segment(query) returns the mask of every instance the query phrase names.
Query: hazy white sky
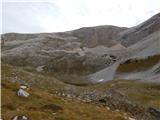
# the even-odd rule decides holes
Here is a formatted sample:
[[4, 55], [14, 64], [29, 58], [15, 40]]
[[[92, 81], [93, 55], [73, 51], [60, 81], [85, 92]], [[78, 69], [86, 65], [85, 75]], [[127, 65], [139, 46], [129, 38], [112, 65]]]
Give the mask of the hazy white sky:
[[134, 26], [146, 20], [152, 16], [160, 11], [160, 0], [3, 0], [0, 4], [2, 9], [0, 10], [1, 18], [1, 23], [2, 23], [0, 27], [2, 28], [1, 33], [12, 32], [54, 32], [70, 30], [82, 27], [90, 26], [105, 25], [111, 25], [129, 27]]

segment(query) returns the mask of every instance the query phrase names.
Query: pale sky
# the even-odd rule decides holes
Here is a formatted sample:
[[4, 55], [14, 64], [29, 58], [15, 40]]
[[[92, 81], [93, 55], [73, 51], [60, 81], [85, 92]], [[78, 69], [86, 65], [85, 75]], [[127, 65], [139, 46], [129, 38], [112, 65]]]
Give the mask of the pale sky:
[[127, 27], [131, 27], [136, 25], [146, 20], [152, 16], [160, 12], [160, 0], [3, 0], [0, 4], [2, 9], [0, 11], [1, 18], [0, 23], [1, 21], [0, 29], [1, 27], [1, 33], [14, 32], [26, 33], [31, 32], [29, 33], [36, 32], [55, 32], [71, 30], [76, 29], [82, 27], [94, 26], [103, 25], [111, 25]]

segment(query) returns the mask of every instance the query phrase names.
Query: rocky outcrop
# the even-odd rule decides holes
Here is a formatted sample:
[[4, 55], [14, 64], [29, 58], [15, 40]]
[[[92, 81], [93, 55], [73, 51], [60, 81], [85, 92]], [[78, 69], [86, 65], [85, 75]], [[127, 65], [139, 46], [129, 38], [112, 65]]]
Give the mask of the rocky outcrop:
[[160, 120], [160, 111], [157, 110], [153, 108], [148, 108], [145, 113], [141, 120]]
[[[95, 72], [114, 63], [116, 61], [117, 57], [116, 55], [116, 57], [110, 53], [109, 53], [111, 57], [107, 57], [103, 56], [104, 53], [105, 55], [108, 50], [109, 52], [108, 48], [104, 47], [103, 46], [102, 51], [106, 50], [107, 51], [102, 54], [101, 53], [103, 52], [97, 53], [93, 52], [91, 48], [82, 47], [82, 43], [81, 43], [77, 41], [73, 38], [66, 38], [64, 39], [57, 36], [56, 38], [49, 36], [43, 36], [45, 37], [41, 37], [27, 40], [19, 40], [7, 41], [5, 45], [2, 48], [2, 61], [4, 61], [11, 64], [21, 66], [33, 66], [36, 70], [38, 66], [43, 66], [43, 70], [51, 73], [55, 73], [76, 74], [87, 74]], [[112, 60], [112, 57], [114, 57], [114, 60]]]
[[136, 119], [141, 120], [160, 120], [160, 111], [159, 111], [154, 108], [149, 108], [145, 109], [145, 108], [136, 104], [131, 101], [124, 95], [116, 91], [107, 91], [107, 92], [103, 97], [99, 99], [99, 103], [105, 106], [106, 107], [108, 107], [113, 110], [119, 109], [117, 110], [128, 112], [136, 118]]
[[[104, 81], [102, 82], [108, 81], [114, 79], [133, 79], [131, 80], [139, 79], [143, 79], [144, 81], [144, 78], [153, 76], [153, 69], [150, 69], [160, 61], [160, 56], [159, 58], [160, 52], [159, 48], [160, 44], [160, 31], [158, 31], [148, 36], [144, 39], [145, 40], [140, 41], [133, 45], [127, 48], [124, 53], [121, 51], [122, 57], [112, 65], [97, 72], [88, 76], [92, 81], [97, 81], [100, 79], [104, 79]], [[121, 72], [120, 73], [119, 68], [123, 68], [124, 71], [127, 71], [125, 72]], [[130, 64], [122, 64], [126, 62], [130, 62]], [[159, 82], [159, 81], [160, 80], [156, 81]], [[150, 81], [152, 81], [151, 79]]]
[[114, 89], [108, 89], [106, 90], [101, 91], [97, 90], [85, 91], [79, 93], [75, 91], [64, 91], [61, 93], [57, 93], [57, 95], [62, 97], [66, 97], [70, 99], [77, 99], [83, 102], [87, 103], [91, 103], [99, 106], [99, 105], [104, 107], [109, 110], [116, 111], [122, 111], [129, 114], [131, 116], [137, 120], [159, 120], [160, 116], [160, 111], [159, 111], [154, 108], [146, 108], [141, 105], [136, 103], [131, 100], [123, 93]]
[[109, 90], [104, 93], [102, 95], [98, 100], [98, 102], [104, 106], [108, 107], [113, 110], [119, 109], [117, 110], [128, 112], [132, 114], [134, 116], [138, 118], [142, 118], [141, 117], [144, 113], [144, 108], [141, 106], [139, 106], [128, 99], [126, 96], [119, 92], [115, 90]]
[[157, 14], [147, 21], [137, 26], [130, 28], [119, 27], [106, 25], [107, 26], [86, 27], [71, 31], [55, 33], [46, 33], [28, 34], [8, 33], [2, 35], [3, 46], [2, 47], [2, 61], [15, 65], [22, 66], [31, 66], [37, 71], [38, 66], [43, 66], [42, 72], [56, 73], [64, 74], [74, 74], [82, 76], [93, 79], [93, 81], [98, 81], [103, 79], [105, 81], [114, 79], [114, 73], [119, 63], [126, 59], [135, 57], [144, 56], [150, 56], [154, 54], [159, 54], [159, 42], [160, 38], [159, 33], [160, 29], [160, 14]]
[[142, 40], [149, 35], [160, 30], [160, 13], [159, 13], [154, 16], [150, 18], [150, 19], [139, 25], [126, 30], [121, 32], [120, 35], [120, 36], [117, 40], [118, 42], [119, 40], [121, 44], [127, 46], [128, 46], [132, 45]]
[[153, 55], [155, 56], [150, 56], [142, 59], [142, 58], [136, 59], [132, 58], [125, 61], [118, 66], [116, 70], [114, 75], [114, 79], [120, 79], [133, 80], [137, 79], [145, 82], [151, 82], [160, 83], [159, 77], [159, 73], [157, 72], [160, 66], [160, 55]]
[[118, 42], [114, 41], [118, 38], [118, 34], [122, 31], [126, 30], [127, 28], [122, 27], [121, 29], [121, 27], [111, 26], [99, 26], [95, 27], [89, 27], [81, 28], [77, 30], [72, 31], [71, 34], [76, 37], [79, 38], [84, 45], [84, 46], [89, 47], [94, 47], [98, 45], [103, 45], [109, 47], [110, 47], [116, 44]]
[[139, 106], [141, 105], [135, 103], [129, 99], [128, 98], [127, 96], [120, 92], [113, 89], [109, 89], [111, 90], [101, 91], [90, 91], [82, 93], [78, 95], [76, 95], [78, 99], [84, 102], [94, 103], [98, 105], [102, 105], [108, 109], [110, 110], [117, 111], [122, 111], [130, 114], [135, 118], [138, 120], [159, 120], [160, 116], [160, 111], [159, 111], [154, 108], [144, 108], [143, 106]]
[[32, 39], [38, 37], [38, 34], [27, 34], [13, 33], [5, 33], [7, 34], [2, 34], [1, 39], [2, 37], [2, 41], [6, 42], [7, 41], [20, 40], [25, 40]]

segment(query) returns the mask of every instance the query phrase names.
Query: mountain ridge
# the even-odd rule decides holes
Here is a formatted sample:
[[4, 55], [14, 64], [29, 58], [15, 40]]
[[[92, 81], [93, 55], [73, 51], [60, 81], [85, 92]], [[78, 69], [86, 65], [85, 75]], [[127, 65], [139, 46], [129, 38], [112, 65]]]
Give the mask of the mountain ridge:
[[8, 33], [2, 35], [2, 61], [12, 64], [25, 67], [30, 66], [34, 67], [36, 69], [41, 66], [43, 66], [43, 72], [55, 73], [59, 75], [64, 74], [70, 75], [75, 74], [84, 78], [93, 74], [99, 72], [104, 69], [112, 68], [112, 65], [116, 64], [135, 57], [150, 56], [160, 54], [159, 47], [160, 35], [159, 37], [160, 29], [160, 12], [141, 24], [134, 27], [129, 28], [119, 27], [109, 25], [92, 27], [86, 27], [70, 31], [65, 32], [51, 33], [23, 34], [15, 33]]

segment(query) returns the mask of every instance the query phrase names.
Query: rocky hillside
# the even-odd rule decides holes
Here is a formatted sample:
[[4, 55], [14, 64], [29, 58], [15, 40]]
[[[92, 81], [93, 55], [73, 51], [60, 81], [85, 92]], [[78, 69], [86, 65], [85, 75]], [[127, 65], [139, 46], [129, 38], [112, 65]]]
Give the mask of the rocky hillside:
[[[25, 67], [32, 66], [36, 70], [41, 68], [41, 71], [50, 74], [56, 74], [60, 78], [64, 78], [60, 74], [72, 75], [77, 76], [77, 80], [78, 78], [82, 79], [91, 74], [95, 73], [97, 74], [92, 76], [99, 76], [96, 72], [100, 73], [100, 77], [91, 77], [94, 79], [101, 79], [112, 80], [114, 72], [116, 68], [113, 68], [116, 64], [125, 61], [126, 58], [129, 59], [132, 57], [145, 56], [149, 56], [160, 53], [159, 49], [160, 39], [160, 14], [158, 14], [141, 24], [137, 26], [130, 28], [122, 28], [114, 26], [102, 26], [81, 28], [76, 30], [64, 32], [54, 33], [25, 34], [15, 33], [7, 33], [2, 35], [2, 60], [13, 65], [21, 66]], [[103, 77], [101, 70], [109, 77]], [[102, 69], [109, 69], [109, 76], [105, 70]], [[112, 75], [110, 73], [113, 69]]]
[[[122, 54], [126, 56], [124, 57], [123, 57], [119, 60], [114, 63], [114, 64], [99, 71], [98, 71], [95, 73], [88, 76], [89, 78], [90, 79], [95, 82], [101, 80], [106, 81], [114, 79], [137, 79], [135, 80], [139, 79], [144, 81], [144, 78], [153, 76], [154, 70], [154, 69], [156, 65], [158, 69], [160, 67], [159, 62], [160, 64], [160, 56], [159, 58], [160, 52], [160, 31], [158, 31], [154, 33], [150, 35], [149, 35], [141, 41], [140, 41], [133, 45], [127, 48], [128, 52], [125, 52], [130, 54]], [[119, 71], [119, 67], [120, 68], [126, 71], [124, 72], [118, 72]], [[159, 79], [156, 80], [158, 81], [153, 81], [159, 83]], [[140, 72], [140, 69], [139, 68], [143, 68]], [[118, 74], [118, 76], [117, 77], [117, 72]], [[145, 67], [148, 66], [148, 68]], [[152, 80], [149, 81], [152, 82]], [[157, 77], [159, 78], [158, 75]], [[157, 74], [159, 74], [158, 72]]]
[[[118, 58], [119, 60], [120, 55], [113, 55], [118, 51], [124, 48], [126, 48], [118, 43], [120, 47], [110, 47], [116, 45], [116, 41], [113, 40], [120, 31], [124, 30], [124, 28], [120, 28], [111, 26], [101, 27], [85, 28], [73, 31], [62, 33], [55, 33], [33, 34], [24, 34], [10, 33], [2, 35], [3, 44], [2, 49], [2, 58], [5, 62], [20, 66], [31, 66], [35, 68], [35, 69], [39, 67], [43, 67], [43, 71], [51, 73], [60, 73], [71, 74], [86, 75], [90, 73], [93, 73], [110, 65], [114, 63]], [[109, 31], [109, 35], [102, 37], [104, 36], [100, 34], [106, 34], [107, 31]], [[92, 33], [95, 35], [93, 37]]]
[[[159, 85], [152, 83], [144, 83], [136, 81], [118, 80], [114, 80], [109, 82], [103, 83], [87, 86], [76, 86], [67, 84], [60, 81], [55, 78], [35, 72], [27, 70], [21, 67], [12, 66], [8, 64], [2, 63], [2, 83], [1, 87], [2, 93], [2, 118], [9, 120], [16, 116], [25, 116], [29, 119], [35, 120], [39, 119], [48, 120], [57, 120], [61, 119], [78, 120], [84, 119], [91, 120], [95, 119], [102, 120], [108, 119], [111, 120], [158, 120], [160, 113], [158, 110], [160, 107], [160, 96]], [[27, 98], [16, 95], [21, 85], [29, 86], [27, 92], [30, 94]]]
[[117, 41], [120, 41], [123, 45], [128, 46], [132, 45], [142, 40], [151, 34], [160, 30], [160, 13], [157, 14], [148, 20], [144, 22], [137, 26], [133, 27], [121, 32], [120, 35], [120, 36]]
[[[86, 27], [71, 31], [52, 33], [38, 33], [34, 34], [16, 33], [8, 33], [1, 35], [2, 43], [1, 42], [2, 49], [1, 53], [2, 65], [2, 117], [5, 119], [9, 119], [23, 115], [24, 115], [31, 119], [48, 120], [52, 119], [59, 120], [77, 120], [81, 119], [88, 120], [94, 120], [92, 119], [102, 120], [106, 119], [111, 120], [159, 120], [160, 116], [160, 44], [160, 13], [141, 24], [131, 28], [119, 27], [108, 25], [104, 26]], [[21, 98], [17, 92], [20, 88], [21, 87], [28, 86], [29, 98]]]

